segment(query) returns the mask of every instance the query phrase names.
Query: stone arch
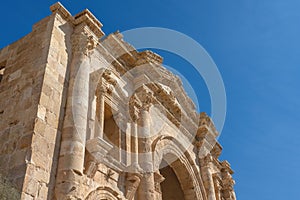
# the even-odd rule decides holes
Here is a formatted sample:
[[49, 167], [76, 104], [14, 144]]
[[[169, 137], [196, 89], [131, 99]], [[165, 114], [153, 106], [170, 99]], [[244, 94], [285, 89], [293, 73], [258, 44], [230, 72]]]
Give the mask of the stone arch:
[[196, 199], [201, 200], [206, 200], [206, 194], [203, 182], [199, 172], [196, 166], [195, 160], [193, 160], [190, 152], [183, 148], [181, 144], [176, 139], [171, 136], [165, 136], [163, 135], [159, 137], [152, 143], [154, 165], [155, 169], [159, 169], [160, 163], [164, 160], [169, 163], [170, 166], [176, 175], [183, 191], [185, 200], [192, 200]]
[[122, 200], [125, 198], [123, 198], [115, 191], [111, 188], [107, 187], [100, 187], [95, 190], [89, 193], [85, 200]]

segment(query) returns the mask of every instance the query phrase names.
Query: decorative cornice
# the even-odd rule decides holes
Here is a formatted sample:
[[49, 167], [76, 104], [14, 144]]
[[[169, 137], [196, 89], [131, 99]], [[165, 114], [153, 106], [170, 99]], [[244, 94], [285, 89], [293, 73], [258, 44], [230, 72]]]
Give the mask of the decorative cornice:
[[100, 37], [104, 36], [104, 32], [101, 29], [102, 25], [103, 26], [99, 20], [87, 9], [85, 9], [85, 10], [81, 12], [74, 16], [74, 22], [73, 22], [75, 26], [76, 26], [82, 23], [85, 23], [96, 36], [96, 37], [100, 38]]
[[159, 55], [149, 50], [145, 50], [147, 51], [139, 52], [138, 55], [136, 65], [136, 66], [148, 63], [151, 63], [162, 64], [163, 60], [163, 58]]
[[62, 17], [68, 21], [73, 21], [73, 17], [69, 11], [59, 2], [56, 3], [51, 6], [50, 7], [50, 11], [53, 13], [57, 13], [61, 15]]
[[222, 146], [217, 142], [216, 142], [211, 152], [211, 153], [213, 157], [218, 158], [220, 155], [222, 151]]
[[199, 127], [203, 126], [204, 125], [209, 128], [212, 133], [216, 138], [219, 134], [216, 129], [211, 119], [205, 112], [201, 112], [199, 118]]
[[230, 173], [231, 174], [235, 173], [234, 172], [231, 168], [231, 167], [228, 161], [225, 160], [221, 162], [222, 167], [222, 171], [225, 171]]
[[49, 7], [51, 11], [51, 12], [60, 14], [64, 19], [72, 23], [75, 27], [81, 24], [85, 24], [97, 38], [98, 39], [105, 35], [103, 31], [101, 29], [103, 25], [102, 24], [87, 8], [73, 17], [69, 11], [59, 2], [58, 2]]

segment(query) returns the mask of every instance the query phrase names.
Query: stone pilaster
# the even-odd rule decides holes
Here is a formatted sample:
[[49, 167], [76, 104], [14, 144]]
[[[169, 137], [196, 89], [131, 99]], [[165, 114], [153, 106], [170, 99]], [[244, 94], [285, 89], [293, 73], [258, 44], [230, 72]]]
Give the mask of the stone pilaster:
[[99, 137], [103, 138], [104, 126], [104, 119], [105, 101], [105, 93], [107, 92], [107, 88], [105, 86], [101, 86], [99, 89], [97, 99], [97, 106], [99, 110], [97, 113], [98, 122], [99, 124], [99, 128], [94, 130], [96, 130], [96, 132], [94, 133], [94, 137]]
[[215, 190], [213, 177], [212, 168], [212, 159], [213, 159], [211, 155], [210, 154], [204, 158], [203, 157], [200, 161], [201, 165], [201, 169], [204, 185], [206, 189], [208, 198], [206, 199], [211, 200], [216, 200]]
[[220, 176], [220, 173], [215, 173], [213, 176], [215, 191], [216, 200], [222, 200], [222, 180]]
[[96, 92], [97, 98], [97, 116], [99, 125], [98, 129], [95, 129], [94, 137], [99, 137], [103, 138], [104, 128], [104, 122], [105, 102], [105, 95], [107, 94], [111, 94], [112, 91], [116, 84], [116, 80], [113, 79], [111, 73], [111, 71], [107, 70], [105, 70], [102, 75], [101, 79], [101, 83], [98, 87]]
[[148, 110], [141, 110], [141, 113], [139, 127], [139, 154], [140, 152], [139, 160], [139, 164], [141, 167], [143, 171], [143, 176], [141, 180], [139, 192], [139, 199], [150, 200], [156, 199], [155, 198], [155, 186], [153, 168], [153, 164], [151, 150], [151, 142], [149, 141], [150, 133], [150, 115]]
[[132, 167], [138, 169], [138, 141], [137, 124], [134, 122], [132, 122], [131, 125], [131, 156], [132, 154], [131, 159], [131, 163]]
[[141, 107], [141, 103], [138, 99], [136, 95], [133, 95], [129, 103], [129, 109], [131, 121], [131, 142], [130, 146], [131, 158], [131, 163], [130, 170], [137, 173], [141, 171], [141, 167], [140, 169], [138, 158], [139, 160], [139, 143], [138, 130], [138, 126], [137, 122], [139, 113], [139, 108]]

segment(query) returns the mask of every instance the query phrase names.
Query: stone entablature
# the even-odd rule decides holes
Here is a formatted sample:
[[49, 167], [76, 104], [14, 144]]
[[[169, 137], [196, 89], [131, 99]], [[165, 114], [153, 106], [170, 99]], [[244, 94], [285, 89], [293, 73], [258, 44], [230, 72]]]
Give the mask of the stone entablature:
[[[0, 142], [0, 162], [0, 171], [16, 188], [20, 193], [21, 199], [121, 199], [135, 200], [172, 199], [172, 192], [185, 199], [220, 200], [235, 200], [233, 173], [228, 162], [218, 160], [222, 148], [216, 139], [218, 134], [211, 119], [204, 113], [198, 114], [192, 101], [185, 92], [180, 79], [162, 66], [163, 58], [152, 51], [138, 52], [135, 48], [123, 40], [123, 36], [118, 32], [105, 36], [101, 29], [102, 25], [90, 11], [85, 10], [73, 17], [59, 2], [50, 7], [52, 15], [35, 24], [31, 33], [20, 40], [0, 50]], [[163, 185], [170, 179], [177, 188], [174, 192], [172, 186]]]

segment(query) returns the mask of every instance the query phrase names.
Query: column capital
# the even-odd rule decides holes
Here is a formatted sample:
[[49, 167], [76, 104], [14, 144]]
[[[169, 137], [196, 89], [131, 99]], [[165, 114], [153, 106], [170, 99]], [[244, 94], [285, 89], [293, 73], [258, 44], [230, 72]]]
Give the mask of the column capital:
[[142, 104], [138, 98], [136, 94], [133, 94], [130, 99], [129, 102], [129, 111], [131, 118], [133, 122], [136, 122], [139, 117], [139, 108], [140, 108]]
[[[87, 56], [94, 50], [98, 43], [97, 39], [91, 34], [90, 34], [87, 32], [85, 27], [75, 27], [75, 31], [72, 36], [72, 48], [73, 54], [79, 53], [80, 54]], [[76, 30], [76, 29], [80, 29], [81, 30]]]
[[114, 89], [115, 85], [116, 87], [117, 82], [113, 76], [112, 77], [112, 72], [109, 70], [105, 70], [102, 74], [100, 78], [99, 84], [98, 85], [96, 91], [97, 96], [108, 93], [109, 94], [111, 94]]
[[136, 91], [136, 95], [141, 103], [141, 105], [140, 109], [142, 110], [149, 111], [150, 107], [153, 105], [154, 99], [153, 92], [144, 85]]
[[135, 122], [140, 118], [143, 111], [147, 111], [147, 113], [153, 104], [154, 100], [153, 92], [151, 90], [147, 89], [144, 88], [146, 87], [141, 87], [143, 88], [139, 88], [132, 96], [129, 101], [129, 108], [131, 117], [134, 122]]
[[152, 91], [144, 85], [142, 87], [138, 88], [134, 94], [132, 96], [129, 103], [131, 107], [135, 107], [136, 109], [141, 110], [149, 111], [150, 108], [153, 104], [154, 100], [154, 96]]

